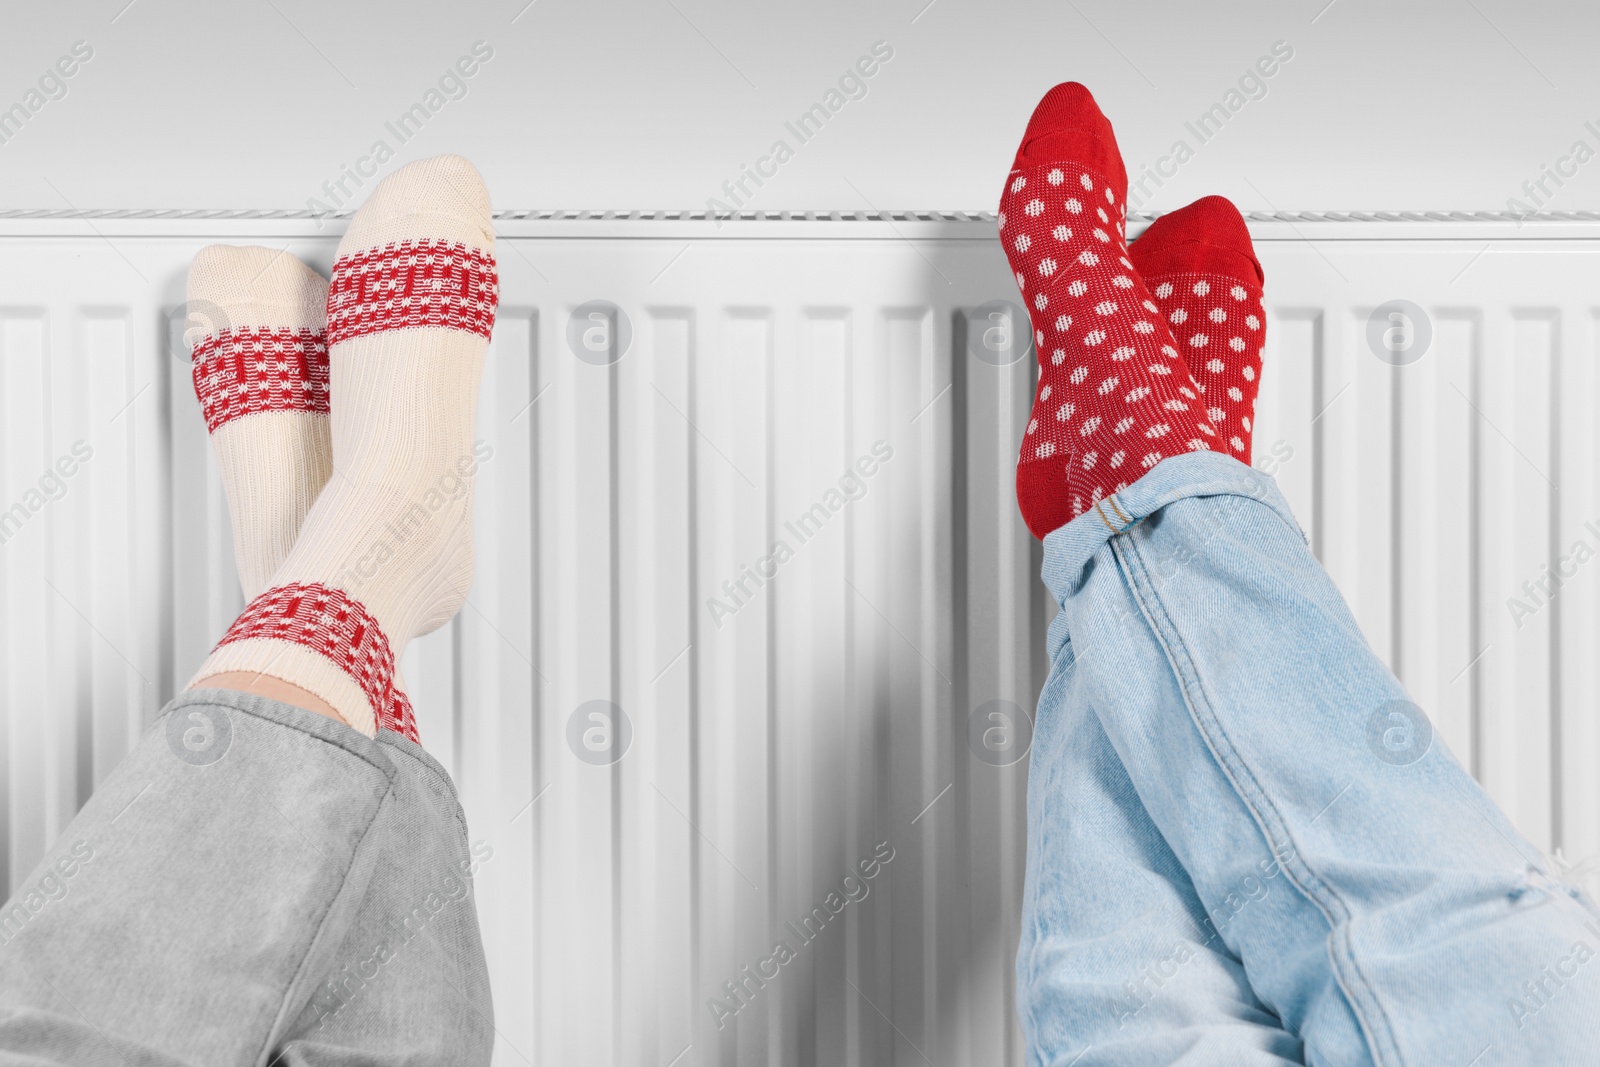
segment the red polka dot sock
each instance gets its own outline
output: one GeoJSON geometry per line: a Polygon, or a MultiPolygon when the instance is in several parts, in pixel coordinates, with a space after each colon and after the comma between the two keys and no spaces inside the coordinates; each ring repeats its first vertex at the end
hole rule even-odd
{"type": "Polygon", "coordinates": [[[1032,414],[1020,451],[1017,474],[1018,503],[1031,533],[1041,538],[1146,473],[1164,458],[1213,447],[1217,435],[1200,403],[1199,392],[1165,322],[1130,260],[1124,236],[1126,176],[1110,125],[1084,86],[1067,82],[1047,92],[1031,118],[1000,200],[1000,236],[1032,322],[1041,369],[1032,414]]]}
{"type": "MultiPolygon", "coordinates": [[[[237,573],[247,603],[260,595],[297,540],[307,514],[332,474],[332,448],[329,427],[329,371],[326,321],[327,281],[293,255],[273,248],[212,245],[199,251],[190,265],[187,300],[190,316],[200,322],[190,334],[193,385],[208,429],[229,506],[237,573]]],[[[378,726],[417,740],[413,711],[397,670],[391,707],[378,717],[378,726]]]]}
{"type": "Polygon", "coordinates": [[[296,541],[262,593],[250,602],[196,675],[197,680],[232,671],[252,671],[281,679],[317,695],[355,729],[373,737],[395,705],[395,663],[409,640],[445,625],[462,606],[473,577],[472,485],[481,453],[474,441],[478,392],[498,298],[489,197],[474,167],[459,157],[443,156],[410,164],[380,182],[341,240],[328,293],[327,322],[331,398],[329,420],[334,476],[314,502],[296,541]]]}
{"type": "Polygon", "coordinates": [[[1157,219],[1131,246],[1130,258],[1159,306],[1202,393],[1209,417],[1223,443],[1218,449],[1251,464],[1253,427],[1266,330],[1263,297],[1264,272],[1255,256],[1245,221],[1230,200],[1212,195],[1157,219]]]}

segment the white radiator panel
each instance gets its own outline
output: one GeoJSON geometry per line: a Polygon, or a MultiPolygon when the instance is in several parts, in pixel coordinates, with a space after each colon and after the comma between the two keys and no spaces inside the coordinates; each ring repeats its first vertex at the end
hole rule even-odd
{"type": "MultiPolygon", "coordinates": [[[[1032,393],[1028,363],[996,368],[967,354],[965,313],[987,300],[1016,298],[990,223],[505,222],[498,252],[504,290],[478,424],[495,453],[479,473],[477,584],[457,622],[411,647],[404,662],[425,743],[460,783],[472,834],[495,849],[477,880],[504,1064],[1020,1064],[1011,977],[1021,891],[1026,762],[995,768],[969,752],[968,715],[990,699],[1031,707],[1045,669],[1040,554],[1017,518],[1010,476],[1032,393]],[[580,361],[565,340],[571,309],[595,298],[615,302],[632,321],[632,349],[611,367],[580,361]],[[609,767],[583,762],[568,744],[568,718],[594,699],[619,704],[632,726],[631,748],[609,767]],[[789,931],[882,841],[895,851],[870,890],[805,946],[789,931]],[[720,1032],[706,1004],[782,938],[799,952],[720,1032]],[[879,440],[894,451],[853,499],[802,541],[791,528],[879,440]],[[751,596],[719,625],[706,603],[742,578],[751,596]],[[745,576],[782,539],[793,552],[762,589],[745,576]]],[[[1380,655],[1395,667],[1446,741],[1538,844],[1600,855],[1600,679],[1595,676],[1599,566],[1583,565],[1551,604],[1516,622],[1505,603],[1579,538],[1600,549],[1595,436],[1599,231],[1570,228],[1540,240],[1510,226],[1261,225],[1270,325],[1256,454],[1279,457],[1278,480],[1380,655]],[[1365,341],[1368,314],[1394,297],[1421,304],[1434,327],[1430,352],[1405,368],[1380,363],[1365,341]]],[[[185,366],[168,351],[168,311],[181,303],[187,259],[210,240],[286,246],[326,271],[337,239],[308,222],[9,223],[0,236],[0,506],[10,508],[79,439],[94,455],[0,550],[0,875],[14,886],[241,608],[223,499],[185,366]]]]}

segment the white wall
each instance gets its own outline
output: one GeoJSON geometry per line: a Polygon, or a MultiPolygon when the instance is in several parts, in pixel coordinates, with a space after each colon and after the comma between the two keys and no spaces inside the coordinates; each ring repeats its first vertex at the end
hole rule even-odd
{"type": "MultiPolygon", "coordinates": [[[[1279,39],[1295,56],[1146,207],[1169,208],[1210,192],[1224,192],[1246,209],[1498,209],[1581,139],[1600,152],[1600,75],[1591,48],[1600,35],[1600,6],[1569,0],[1327,0],[1118,3],[956,0],[782,4],[714,0],[500,0],[490,3],[344,3],[280,0],[223,5],[187,0],[97,0],[93,4],[33,5],[8,13],[0,47],[0,106],[10,106],[77,39],[91,44],[95,57],[0,150],[0,208],[193,207],[299,208],[386,133],[383,124],[419,100],[453,61],[483,39],[495,56],[396,158],[459,151],[480,164],[500,207],[697,208],[784,133],[783,123],[814,103],[875,40],[888,41],[895,55],[751,203],[768,209],[991,208],[1030,107],[1048,85],[1073,77],[1091,86],[1116,123],[1131,170],[1158,160],[1193,120],[1279,39]]],[[[1560,211],[1600,206],[1600,159],[1585,166],[1547,203],[1560,211]]]]}

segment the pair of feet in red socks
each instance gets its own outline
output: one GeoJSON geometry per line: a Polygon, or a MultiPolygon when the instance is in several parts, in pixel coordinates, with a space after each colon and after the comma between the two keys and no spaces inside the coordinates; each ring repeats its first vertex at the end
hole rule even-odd
{"type": "Polygon", "coordinates": [[[1158,219],[1130,247],[1125,236],[1127,176],[1109,123],[1083,85],[1067,82],[1049,91],[1033,113],[1000,200],[999,232],[1033,325],[1040,372],[1032,413],[1018,458],[1017,495],[1028,528],[1041,538],[1134,481],[1165,458],[1197,450],[1219,451],[1248,464],[1265,331],[1261,272],[1242,216],[1224,197],[1208,197],[1158,219]]]}

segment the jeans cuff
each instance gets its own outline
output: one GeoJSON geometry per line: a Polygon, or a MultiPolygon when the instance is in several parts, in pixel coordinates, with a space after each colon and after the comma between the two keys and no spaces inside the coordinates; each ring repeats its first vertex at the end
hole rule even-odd
{"type": "Polygon", "coordinates": [[[1273,478],[1229,456],[1217,452],[1199,451],[1165,459],[1132,485],[1097,502],[1082,514],[1045,537],[1042,579],[1060,604],[1080,586],[1086,566],[1104,543],[1171,504],[1188,497],[1245,496],[1274,510],[1293,528],[1305,536],[1273,478]]]}

